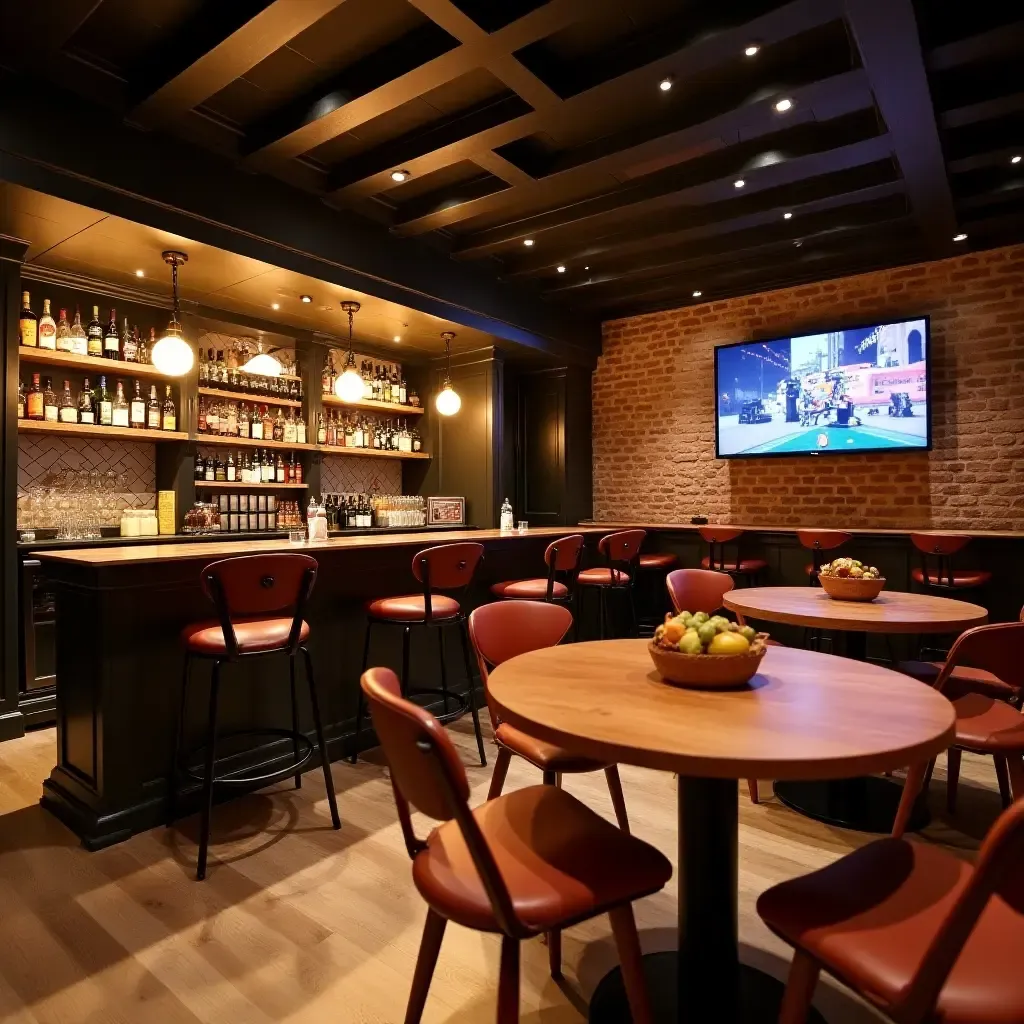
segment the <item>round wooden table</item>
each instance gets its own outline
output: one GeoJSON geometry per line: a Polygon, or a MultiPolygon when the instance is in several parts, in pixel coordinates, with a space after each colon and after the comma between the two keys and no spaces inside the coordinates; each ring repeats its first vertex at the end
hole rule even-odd
{"type": "MultiPolygon", "coordinates": [[[[653,668],[644,639],[570,644],[536,651],[508,660],[491,673],[487,688],[506,720],[536,736],[597,759],[678,773],[678,838],[679,950],[644,957],[658,1022],[677,1021],[677,1007],[685,1009],[685,1020],[731,1024],[777,1021],[782,983],[738,962],[737,942],[738,779],[753,777],[785,779],[841,778],[927,760],[948,747],[953,737],[953,706],[934,690],[892,670],[830,655],[785,648],[769,649],[758,673],[745,688],[727,691],[692,691],[665,683],[653,668]]],[[[618,970],[603,978],[591,1001],[590,1020],[594,1024],[630,1019],[618,970]]]]}
{"type": "MultiPolygon", "coordinates": [[[[967,602],[924,594],[884,591],[872,602],[832,600],[819,586],[753,588],[734,590],[724,595],[723,604],[740,618],[817,628],[844,633],[846,656],[862,661],[866,659],[867,634],[933,634],[956,633],[987,622],[987,609],[967,602]]],[[[775,795],[789,808],[826,824],[868,832],[888,834],[892,827],[902,794],[902,786],[877,775],[833,781],[811,780],[803,781],[775,780],[775,795]]],[[[907,827],[917,831],[928,823],[928,811],[923,798],[917,804],[907,827]]]]}

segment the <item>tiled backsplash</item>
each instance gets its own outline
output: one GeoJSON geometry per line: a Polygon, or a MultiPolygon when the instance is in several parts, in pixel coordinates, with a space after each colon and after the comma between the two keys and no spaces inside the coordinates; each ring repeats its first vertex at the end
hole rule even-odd
{"type": "Polygon", "coordinates": [[[401,463],[394,459],[357,456],[339,457],[330,456],[324,458],[321,465],[321,487],[324,493],[357,493],[402,494],[402,476],[401,463]]]}

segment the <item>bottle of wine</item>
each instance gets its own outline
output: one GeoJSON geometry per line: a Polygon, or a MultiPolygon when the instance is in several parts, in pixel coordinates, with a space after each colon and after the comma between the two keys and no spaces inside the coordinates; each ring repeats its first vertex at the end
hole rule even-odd
{"type": "Polygon", "coordinates": [[[116,392],[112,404],[112,425],[116,427],[124,427],[126,428],[130,426],[130,413],[129,404],[124,393],[124,388],[123,381],[118,380],[116,386],[116,392]]]}
{"type": "Polygon", "coordinates": [[[197,455],[195,461],[194,479],[197,481],[201,481],[205,480],[205,461],[202,455],[197,455]]]}
{"type": "Polygon", "coordinates": [[[95,414],[93,394],[90,388],[89,378],[85,378],[81,389],[78,396],[78,417],[80,423],[95,424],[95,414]]]}
{"type": "Polygon", "coordinates": [[[121,358],[119,334],[116,322],[116,313],[114,309],[110,310],[110,319],[104,332],[103,345],[103,353],[104,357],[115,360],[119,360],[121,358]]]}
{"type": "Polygon", "coordinates": [[[43,392],[40,383],[40,373],[33,373],[31,389],[26,397],[27,413],[27,418],[31,420],[42,420],[45,418],[44,413],[44,405],[43,392]]]}
{"type": "Polygon", "coordinates": [[[125,316],[121,336],[121,355],[125,362],[138,362],[138,352],[137,329],[134,333],[130,330],[127,318],[125,316]]]}
{"type": "Polygon", "coordinates": [[[161,429],[168,431],[176,431],[176,408],[172,396],[171,385],[166,385],[166,390],[165,399],[163,403],[161,429]]]}
{"type": "Polygon", "coordinates": [[[280,483],[286,482],[286,473],[285,466],[282,454],[278,451],[275,470],[275,482],[280,483]]]}
{"type": "Polygon", "coordinates": [[[147,408],[146,427],[151,430],[157,430],[161,429],[161,407],[157,395],[157,390],[155,385],[151,385],[149,400],[147,408]]]}
{"type": "Polygon", "coordinates": [[[145,428],[146,424],[146,404],[141,393],[141,386],[139,381],[135,379],[134,386],[134,394],[131,400],[130,407],[130,426],[134,428],[145,428]]]}
{"type": "Polygon", "coordinates": [[[70,353],[74,351],[70,325],[68,324],[66,309],[61,309],[55,332],[55,349],[59,351],[70,353]]]}
{"type": "Polygon", "coordinates": [[[59,411],[57,395],[52,389],[52,382],[50,377],[44,378],[43,403],[44,420],[56,422],[59,421],[59,411]]]}
{"type": "Polygon", "coordinates": [[[257,404],[254,408],[250,425],[250,437],[255,440],[260,440],[264,439],[263,428],[263,419],[260,411],[260,407],[257,404]]]}
{"type": "Polygon", "coordinates": [[[87,344],[87,354],[92,357],[102,357],[104,352],[103,337],[104,332],[103,327],[99,320],[99,311],[98,306],[94,306],[92,318],[89,322],[86,328],[87,344]]]}
{"type": "Polygon", "coordinates": [[[236,478],[236,465],[233,453],[229,451],[227,458],[226,469],[226,482],[235,482],[236,478]]]}
{"type": "Polygon", "coordinates": [[[22,346],[38,347],[38,318],[31,308],[30,303],[30,294],[27,290],[22,293],[22,308],[19,321],[20,333],[20,342],[22,346]]]}
{"type": "Polygon", "coordinates": [[[284,442],[285,424],[282,410],[278,408],[273,427],[273,440],[277,442],[284,442]]]}
{"type": "Polygon", "coordinates": [[[242,403],[238,417],[238,437],[248,439],[251,437],[251,415],[247,403],[242,403]]]}
{"type": "Polygon", "coordinates": [[[106,379],[104,375],[99,378],[99,385],[96,403],[98,407],[100,425],[105,426],[109,426],[113,425],[113,404],[106,387],[106,379]]]}
{"type": "Polygon", "coordinates": [[[56,350],[56,325],[51,314],[49,298],[43,300],[43,313],[38,323],[38,345],[40,349],[56,350]]]}
{"type": "Polygon", "coordinates": [[[86,332],[82,324],[81,319],[80,310],[76,306],[74,321],[70,329],[71,345],[70,351],[76,355],[88,355],[88,340],[86,332]]]}
{"type": "Polygon", "coordinates": [[[300,412],[296,422],[296,436],[295,440],[297,444],[307,444],[306,424],[300,410],[300,412]]]}
{"type": "Polygon", "coordinates": [[[63,423],[78,423],[78,408],[72,396],[70,386],[70,380],[65,380],[62,394],[60,398],[58,411],[59,421],[63,423]]]}
{"type": "Polygon", "coordinates": [[[150,354],[156,343],[156,335],[155,328],[151,326],[150,331],[148,346],[145,338],[140,336],[138,362],[148,364],[151,362],[150,354]]]}

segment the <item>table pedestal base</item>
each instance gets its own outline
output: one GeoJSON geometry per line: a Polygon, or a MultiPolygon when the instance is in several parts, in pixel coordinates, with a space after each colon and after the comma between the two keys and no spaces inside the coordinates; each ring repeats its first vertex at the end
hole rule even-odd
{"type": "MultiPolygon", "coordinates": [[[[808,817],[830,825],[872,833],[889,834],[892,829],[903,790],[902,784],[880,777],[869,776],[833,781],[797,781],[775,782],[774,793],[784,805],[808,817]]],[[[908,827],[910,831],[917,831],[925,827],[930,819],[925,800],[919,799],[916,804],[908,827]]]]}
{"type": "MultiPolygon", "coordinates": [[[[677,1009],[677,952],[662,952],[644,955],[644,968],[652,1005],[654,1024],[717,1024],[718,1018],[699,1017],[677,1009]]],[[[772,976],[746,965],[739,965],[739,1012],[733,1019],[738,1024],[777,1024],[784,985],[772,976]]],[[[590,1000],[589,1024],[628,1024],[631,1018],[620,970],[616,968],[602,979],[590,1000]]],[[[807,1018],[809,1024],[825,1024],[824,1018],[813,1008],[807,1018]]],[[[711,984],[713,979],[706,979],[706,984],[711,984]]]]}

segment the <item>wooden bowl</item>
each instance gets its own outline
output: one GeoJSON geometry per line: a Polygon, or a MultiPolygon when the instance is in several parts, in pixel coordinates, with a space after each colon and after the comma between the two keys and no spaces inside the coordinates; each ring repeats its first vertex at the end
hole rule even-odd
{"type": "Polygon", "coordinates": [[[877,598],[884,588],[886,582],[885,578],[869,579],[846,577],[827,576],[819,574],[818,579],[823,590],[832,598],[838,600],[861,601],[871,601],[877,598]]]}
{"type": "Polygon", "coordinates": [[[668,650],[659,646],[652,640],[648,649],[655,667],[665,680],[676,685],[698,689],[720,689],[744,686],[755,675],[767,650],[764,642],[769,634],[758,632],[749,652],[735,655],[690,654],[668,650]]]}

